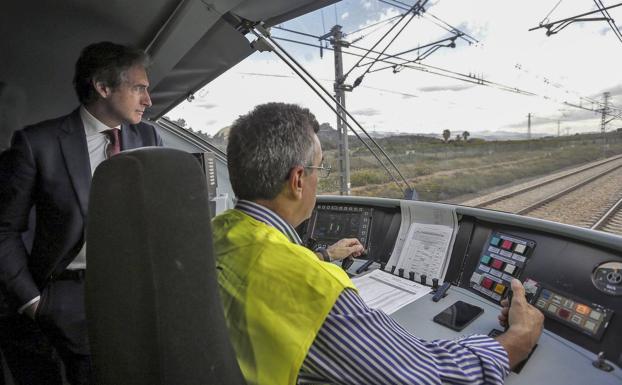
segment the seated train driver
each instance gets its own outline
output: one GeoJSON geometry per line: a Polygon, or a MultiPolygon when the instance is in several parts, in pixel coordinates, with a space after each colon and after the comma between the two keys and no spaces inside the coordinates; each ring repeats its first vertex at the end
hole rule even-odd
{"type": "Polygon", "coordinates": [[[502,323],[509,322],[509,330],[495,339],[481,335],[452,340],[424,341],[410,334],[383,312],[367,307],[348,276],[336,265],[320,261],[314,253],[302,246],[294,228],[309,217],[314,206],[319,172],[322,167],[322,150],[316,133],[319,128],[317,121],[308,110],[292,104],[270,103],[259,106],[236,121],[230,131],[228,146],[228,168],[233,189],[239,200],[236,207],[214,218],[213,227],[219,286],[230,338],[236,352],[238,362],[248,384],[270,385],[304,383],[372,384],[501,384],[511,367],[525,358],[538,339],[542,329],[543,315],[526,302],[522,285],[516,279],[512,284],[514,294],[512,306],[508,309],[506,304],[499,317],[502,323]]]}

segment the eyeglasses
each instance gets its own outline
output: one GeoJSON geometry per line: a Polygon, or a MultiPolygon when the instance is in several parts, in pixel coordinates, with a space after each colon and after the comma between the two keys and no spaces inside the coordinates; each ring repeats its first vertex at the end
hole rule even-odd
{"type": "Polygon", "coordinates": [[[322,163],[320,166],[304,166],[305,168],[312,169],[316,169],[318,170],[318,174],[320,178],[325,178],[329,176],[332,169],[331,165],[322,163]]]}

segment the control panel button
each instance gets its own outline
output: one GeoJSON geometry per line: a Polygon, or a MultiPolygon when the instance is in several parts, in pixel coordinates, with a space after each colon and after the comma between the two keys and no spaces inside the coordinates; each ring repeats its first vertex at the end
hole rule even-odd
{"type": "Polygon", "coordinates": [[[505,293],[506,287],[505,285],[498,283],[495,286],[494,291],[500,295],[502,295],[505,293]]]}
{"type": "Polygon", "coordinates": [[[571,309],[573,308],[575,304],[574,301],[567,299],[565,299],[563,303],[563,306],[567,308],[571,309]]]}
{"type": "Polygon", "coordinates": [[[577,304],[575,309],[577,313],[584,315],[590,314],[591,310],[588,306],[581,304],[577,304]]]}
{"type": "Polygon", "coordinates": [[[567,309],[563,308],[562,308],[557,312],[558,316],[564,319],[568,319],[570,317],[571,313],[567,309]]]}
{"type": "Polygon", "coordinates": [[[546,301],[542,299],[539,299],[536,304],[536,307],[543,309],[544,309],[545,305],[546,305],[546,301]]]}
{"type": "Polygon", "coordinates": [[[491,257],[488,255],[483,255],[480,260],[482,264],[487,265],[490,263],[491,257]]]}
{"type": "Polygon", "coordinates": [[[585,322],[584,327],[589,330],[589,331],[594,332],[595,328],[596,328],[596,324],[592,321],[589,320],[585,322]]]}
{"type": "Polygon", "coordinates": [[[500,260],[494,259],[493,258],[491,265],[494,268],[498,270],[501,270],[503,266],[504,262],[500,260]]]}
{"type": "Polygon", "coordinates": [[[553,304],[549,304],[548,308],[547,308],[549,312],[553,313],[557,313],[557,312],[559,308],[557,305],[553,304]]]}
{"type": "Polygon", "coordinates": [[[583,319],[582,317],[576,314],[575,314],[571,317],[570,321],[578,325],[580,325],[582,323],[583,319]]]}
{"type": "Polygon", "coordinates": [[[482,281],[482,286],[487,289],[490,289],[492,286],[494,282],[494,281],[489,278],[484,278],[482,281]]]}
{"type": "Polygon", "coordinates": [[[514,248],[514,252],[520,254],[524,254],[524,253],[526,249],[526,245],[520,244],[516,244],[514,248]]]}
{"type": "Polygon", "coordinates": [[[499,246],[499,244],[501,240],[500,238],[496,237],[492,237],[491,241],[490,242],[491,245],[495,246],[499,246]]]}
{"type": "Polygon", "coordinates": [[[514,243],[508,240],[503,240],[501,244],[501,248],[505,250],[511,250],[514,243]]]}
{"type": "Polygon", "coordinates": [[[509,273],[507,274],[513,275],[516,269],[516,266],[508,263],[505,267],[504,270],[504,272],[509,273]]]}
{"type": "Polygon", "coordinates": [[[593,319],[599,322],[602,317],[602,313],[598,311],[594,310],[592,310],[589,316],[593,319]]]}
{"type": "Polygon", "coordinates": [[[470,281],[474,283],[479,285],[481,282],[483,277],[482,276],[482,275],[476,272],[474,272],[471,277],[471,279],[470,281]]]}

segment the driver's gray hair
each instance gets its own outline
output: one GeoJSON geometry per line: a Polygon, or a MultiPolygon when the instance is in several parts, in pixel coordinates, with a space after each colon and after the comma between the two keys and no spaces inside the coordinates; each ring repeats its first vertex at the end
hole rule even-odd
{"type": "Polygon", "coordinates": [[[314,153],[314,133],[318,133],[319,125],[313,114],[307,109],[294,104],[276,103],[268,103],[257,106],[249,113],[238,118],[231,127],[228,140],[227,153],[229,175],[233,190],[238,199],[252,200],[259,199],[273,200],[281,191],[291,169],[296,166],[307,166],[312,165],[314,153]]]}

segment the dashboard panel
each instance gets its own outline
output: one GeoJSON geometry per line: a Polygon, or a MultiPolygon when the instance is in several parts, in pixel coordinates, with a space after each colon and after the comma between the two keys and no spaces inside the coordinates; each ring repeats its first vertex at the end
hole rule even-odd
{"type": "MultiPolygon", "coordinates": [[[[456,211],[459,221],[444,281],[452,283],[461,294],[473,302],[487,303],[489,307],[499,309],[499,301],[509,295],[510,280],[515,277],[524,282],[528,300],[545,314],[545,333],[540,343],[564,345],[559,347],[538,348],[542,351],[573,349],[584,352],[580,357],[591,362],[605,362],[604,369],[612,368],[611,372],[588,365],[600,383],[622,384],[622,237],[541,220],[485,210],[439,204],[433,205],[456,211]]],[[[320,196],[310,220],[298,229],[303,239],[315,238],[318,242],[328,245],[336,241],[342,235],[357,236],[370,252],[360,258],[378,262],[373,266],[398,275],[397,269],[387,266],[402,224],[401,201],[392,199],[332,196],[320,196]]],[[[529,364],[513,382],[524,383],[520,378],[556,383],[544,366],[529,364]]],[[[431,318],[422,320],[425,333],[438,333],[438,339],[448,332],[441,326],[431,323],[431,318]]],[[[584,364],[555,361],[558,371],[584,364]]],[[[474,328],[485,335],[492,328],[488,323],[482,331],[482,321],[476,319],[474,328]]],[[[425,308],[441,310],[448,306],[446,302],[442,304],[425,304],[425,308]]],[[[354,276],[364,261],[360,261],[347,271],[354,276]]],[[[416,301],[414,307],[421,307],[425,297],[416,301]]],[[[412,312],[410,320],[420,318],[412,312]]],[[[422,325],[418,323],[413,329],[419,331],[422,325]]],[[[399,310],[400,318],[404,317],[405,310],[399,310]]],[[[533,355],[542,358],[542,352],[533,355]]],[[[554,356],[543,359],[556,360],[554,356]]]]}

